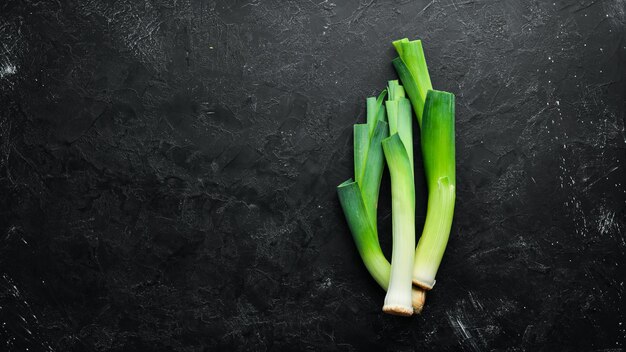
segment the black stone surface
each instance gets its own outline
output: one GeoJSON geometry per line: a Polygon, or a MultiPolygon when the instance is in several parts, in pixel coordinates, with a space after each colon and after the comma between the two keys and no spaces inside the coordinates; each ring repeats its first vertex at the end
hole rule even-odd
{"type": "MultiPolygon", "coordinates": [[[[2,0],[0,10],[0,350],[13,351],[414,351],[623,351],[626,345],[625,293],[626,261],[626,135],[625,128],[626,4],[623,0],[537,1],[436,0],[430,1],[266,1],[88,0],[60,1],[2,0]],[[359,259],[336,198],[335,186],[352,175],[352,124],[364,120],[364,98],[376,94],[395,74],[389,62],[395,56],[390,41],[404,37],[423,39],[434,87],[457,94],[457,144],[458,192],[455,224],[437,282],[422,316],[406,319],[381,314],[383,293],[370,278],[359,259]]],[[[390,203],[387,177],[379,210],[383,248],[390,249],[390,203]]],[[[423,224],[426,192],[422,178],[418,178],[418,224],[423,224]]]]}

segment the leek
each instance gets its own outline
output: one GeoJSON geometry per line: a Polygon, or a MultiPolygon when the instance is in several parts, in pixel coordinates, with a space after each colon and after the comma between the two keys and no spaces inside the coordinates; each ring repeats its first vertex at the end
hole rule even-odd
{"type": "Polygon", "coordinates": [[[432,90],[427,93],[424,107],[421,134],[421,145],[428,192],[428,201],[426,217],[424,228],[416,249],[413,276],[413,283],[425,289],[431,289],[435,283],[435,277],[443,256],[449,237],[454,212],[456,180],[455,175],[455,98],[453,94],[446,92],[432,90]]]}
{"type": "MultiPolygon", "coordinates": [[[[368,271],[379,285],[386,290],[389,286],[391,267],[384,255],[379,244],[376,218],[377,214],[377,203],[383,169],[383,153],[381,141],[388,136],[388,125],[385,120],[386,119],[385,108],[382,104],[387,91],[383,91],[378,98],[367,98],[367,124],[355,124],[354,129],[354,160],[355,180],[350,179],[340,184],[337,188],[339,199],[358,251],[368,271]]],[[[411,301],[415,312],[420,312],[424,304],[425,296],[424,290],[417,288],[413,288],[411,294],[411,301]]]]}
{"type": "Polygon", "coordinates": [[[413,283],[429,291],[435,283],[435,277],[448,241],[454,210],[456,181],[455,176],[454,95],[446,92],[434,91],[430,79],[421,40],[410,41],[406,38],[392,42],[399,56],[392,61],[414,109],[420,127],[422,152],[428,188],[428,203],[425,224],[415,252],[415,260],[413,272],[413,283]]]}
{"type": "Polygon", "coordinates": [[[389,99],[386,103],[391,136],[382,141],[384,153],[391,176],[392,206],[392,255],[390,279],[389,286],[383,308],[384,312],[397,315],[408,316],[413,313],[411,298],[412,286],[412,271],[414,263],[415,233],[415,191],[414,191],[411,106],[409,101],[405,97],[404,89],[395,81],[390,81],[388,87],[389,99]]]}

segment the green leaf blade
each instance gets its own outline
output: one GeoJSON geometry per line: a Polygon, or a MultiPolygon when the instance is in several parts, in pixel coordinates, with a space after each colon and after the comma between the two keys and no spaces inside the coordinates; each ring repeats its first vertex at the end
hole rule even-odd
{"type": "Polygon", "coordinates": [[[384,165],[384,157],[381,144],[382,140],[388,136],[388,123],[379,120],[370,141],[362,181],[360,185],[366,209],[370,216],[370,220],[373,228],[377,228],[377,209],[380,186],[384,165]]]}
{"type": "Polygon", "coordinates": [[[407,66],[412,76],[416,81],[418,86],[421,99],[425,102],[427,91],[433,89],[428,70],[423,49],[421,40],[414,40],[416,41],[404,42],[401,44],[402,48],[402,53],[400,56],[407,66]]]}
{"type": "Polygon", "coordinates": [[[361,196],[361,191],[357,183],[349,179],[337,187],[338,197],[358,251],[367,269],[379,285],[385,289],[387,289],[389,281],[390,265],[381,250],[378,240],[377,231],[371,227],[371,222],[364,202],[361,196]]]}
{"type": "Polygon", "coordinates": [[[402,82],[404,89],[412,104],[419,126],[421,126],[422,115],[423,109],[424,100],[421,99],[417,82],[413,78],[408,68],[401,58],[398,57],[391,61],[399,77],[402,82]]]}
{"type": "Polygon", "coordinates": [[[410,41],[402,39],[393,43],[400,57],[395,59],[392,62],[412,104],[420,127],[422,122],[424,104],[428,90],[432,90],[432,86],[421,41],[419,40],[410,41]]]}
{"type": "Polygon", "coordinates": [[[412,120],[411,105],[409,100],[405,98],[400,98],[397,102],[397,130],[400,137],[406,150],[411,166],[411,171],[415,170],[414,169],[413,140],[413,131],[412,120]]]}
{"type": "Polygon", "coordinates": [[[365,171],[365,165],[368,153],[370,141],[369,134],[369,128],[367,124],[356,124],[353,126],[354,144],[354,171],[356,182],[362,183],[364,171],[365,171]]]}

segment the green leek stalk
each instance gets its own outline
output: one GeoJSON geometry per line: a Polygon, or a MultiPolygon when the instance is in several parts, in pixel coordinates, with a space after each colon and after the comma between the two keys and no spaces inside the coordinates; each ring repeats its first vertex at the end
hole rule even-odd
{"type": "Polygon", "coordinates": [[[432,90],[427,93],[424,107],[421,134],[421,145],[428,192],[428,201],[426,217],[424,228],[416,249],[413,276],[413,283],[427,290],[431,289],[435,283],[435,277],[443,256],[448,240],[451,228],[455,203],[455,190],[456,186],[455,169],[455,98],[453,94],[446,92],[432,90]]]}
{"type": "Polygon", "coordinates": [[[390,81],[388,87],[389,99],[386,103],[391,136],[382,141],[382,145],[389,170],[391,179],[392,205],[392,255],[389,287],[384,302],[383,311],[390,314],[405,316],[409,316],[413,314],[411,295],[412,289],[412,274],[414,263],[415,233],[415,196],[413,170],[412,128],[411,107],[409,100],[405,98],[404,89],[395,81],[390,81]]]}
{"type": "Polygon", "coordinates": [[[392,42],[399,55],[399,57],[391,61],[402,83],[411,102],[420,127],[420,129],[422,124],[423,110],[426,97],[428,91],[433,89],[430,79],[421,41],[419,40],[410,41],[406,38],[392,42]]]}
{"type": "MultiPolygon", "coordinates": [[[[358,251],[368,271],[379,285],[386,291],[389,285],[391,268],[381,249],[378,238],[377,223],[376,218],[378,197],[384,164],[381,141],[388,136],[388,125],[385,120],[386,119],[385,108],[382,103],[387,91],[383,91],[379,98],[367,98],[367,124],[355,124],[354,129],[354,158],[355,180],[350,179],[340,184],[337,188],[339,199],[358,251]]],[[[421,311],[425,298],[425,292],[421,289],[415,287],[412,291],[412,304],[417,312],[421,311]]]]}

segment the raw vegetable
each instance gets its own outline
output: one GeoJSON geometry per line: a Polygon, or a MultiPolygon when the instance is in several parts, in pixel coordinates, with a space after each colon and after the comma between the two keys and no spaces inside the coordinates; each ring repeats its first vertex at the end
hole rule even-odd
{"type": "Polygon", "coordinates": [[[425,225],[417,246],[413,274],[413,283],[429,291],[435,283],[435,277],[448,241],[454,209],[456,181],[455,177],[454,94],[432,90],[432,87],[421,42],[420,40],[411,41],[405,38],[392,42],[400,56],[392,61],[410,99],[420,127],[422,152],[429,194],[425,225]]]}
{"type": "MultiPolygon", "coordinates": [[[[382,252],[379,244],[376,217],[377,213],[377,203],[383,168],[383,153],[381,141],[388,136],[388,125],[385,120],[386,118],[385,109],[382,103],[387,91],[383,91],[379,98],[367,98],[367,124],[358,124],[354,126],[354,158],[355,180],[350,179],[344,182],[337,187],[339,199],[359,253],[366,267],[374,279],[383,289],[388,290],[391,269],[389,263],[382,252]]],[[[421,311],[425,298],[425,292],[415,287],[411,293],[412,304],[416,312],[421,311]]]]}
{"type": "Polygon", "coordinates": [[[422,310],[426,290],[431,290],[449,238],[455,203],[455,111],[453,94],[432,89],[421,41],[410,41],[406,38],[392,42],[399,55],[392,62],[403,85],[396,81],[389,81],[388,86],[377,98],[367,98],[367,123],[354,125],[354,163],[355,177],[341,184],[337,188],[341,204],[358,250],[367,269],[380,286],[387,290],[383,310],[388,313],[407,316],[422,310]],[[413,143],[411,110],[414,111],[420,129],[422,153],[428,190],[427,214],[423,231],[416,248],[415,243],[415,201],[413,143]],[[391,265],[383,254],[378,240],[377,219],[377,206],[383,167],[383,156],[386,161],[390,172],[392,199],[392,230],[393,244],[391,265]],[[383,101],[388,93],[388,101],[383,101]]]}
{"type": "Polygon", "coordinates": [[[381,141],[391,178],[392,204],[392,238],[393,242],[390,281],[383,308],[384,312],[397,315],[409,316],[414,312],[411,305],[412,277],[412,272],[414,261],[415,235],[415,199],[413,169],[413,149],[411,107],[410,102],[405,98],[404,89],[395,81],[390,81],[388,87],[389,99],[386,103],[391,136],[381,141]]]}
{"type": "Polygon", "coordinates": [[[413,276],[413,283],[425,289],[431,289],[435,283],[435,277],[443,256],[449,236],[454,212],[456,180],[455,175],[455,98],[453,94],[441,91],[431,90],[427,95],[424,108],[421,135],[421,144],[428,191],[428,204],[424,228],[416,249],[413,276]]]}

